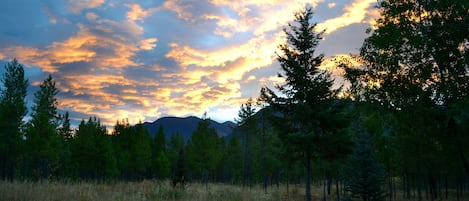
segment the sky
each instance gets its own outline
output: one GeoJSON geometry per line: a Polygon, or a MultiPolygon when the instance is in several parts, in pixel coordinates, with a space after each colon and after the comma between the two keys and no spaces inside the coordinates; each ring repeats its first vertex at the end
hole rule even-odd
{"type": "MultiPolygon", "coordinates": [[[[2,0],[0,4],[0,73],[4,71],[3,66],[14,58],[24,65],[30,84],[28,91],[29,106],[32,106],[33,94],[48,74],[52,75],[60,92],[57,96],[59,103],[58,108],[60,113],[67,111],[74,122],[94,116],[99,117],[104,125],[113,126],[117,120],[127,119],[132,124],[140,122],[151,122],[164,116],[202,116],[205,111],[211,119],[221,122],[234,120],[242,103],[251,97],[256,99],[262,86],[272,87],[283,81],[276,75],[281,71],[275,55],[278,46],[286,41],[282,30],[294,19],[294,13],[308,6],[314,7],[313,21],[318,23],[317,30],[327,30],[316,52],[325,54],[324,68],[331,70],[335,75],[339,74],[331,61],[334,57],[356,54],[366,36],[365,32],[377,17],[376,0],[160,0],[2,0]]],[[[335,85],[344,84],[338,76],[335,85]]]]}

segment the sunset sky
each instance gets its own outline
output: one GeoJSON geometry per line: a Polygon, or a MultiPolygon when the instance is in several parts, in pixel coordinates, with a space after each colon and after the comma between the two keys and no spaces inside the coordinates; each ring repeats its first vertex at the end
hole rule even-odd
{"type": "Polygon", "coordinates": [[[96,115],[105,125],[112,126],[119,119],[128,119],[130,123],[152,121],[165,116],[201,116],[206,110],[208,117],[221,122],[235,119],[240,105],[250,97],[257,97],[262,86],[272,87],[281,80],[276,76],[280,69],[275,59],[275,52],[284,39],[283,29],[293,18],[293,14],[308,5],[312,6],[315,13],[313,20],[318,23],[319,30],[326,29],[326,33],[317,52],[326,54],[325,66],[332,66],[327,62],[334,56],[356,53],[366,35],[365,31],[377,16],[376,0],[178,0],[40,0],[3,0],[0,4],[0,71],[3,75],[5,63],[17,58],[24,65],[30,84],[28,99],[31,105],[33,94],[49,73],[53,76],[60,91],[58,96],[60,112],[68,111],[75,122],[96,115]]]}

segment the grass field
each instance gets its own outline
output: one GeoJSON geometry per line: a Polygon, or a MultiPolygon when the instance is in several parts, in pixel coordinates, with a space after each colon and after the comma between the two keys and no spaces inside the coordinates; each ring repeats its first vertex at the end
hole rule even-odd
{"type": "Polygon", "coordinates": [[[79,183],[61,182],[45,182],[39,183],[14,181],[13,183],[0,181],[0,200],[11,201],[113,201],[161,201],[165,200],[174,201],[181,201],[185,200],[198,201],[206,201],[210,200],[217,201],[269,201],[292,200],[304,200],[303,190],[302,186],[290,186],[288,194],[285,187],[277,188],[269,188],[266,195],[260,186],[253,186],[250,190],[247,186],[244,190],[241,186],[236,185],[218,184],[208,184],[207,188],[204,184],[194,183],[186,185],[185,189],[176,188],[172,188],[169,181],[153,181],[131,182],[124,182],[105,184],[88,183],[84,182],[79,183]]]}
{"type": "MultiPolygon", "coordinates": [[[[191,183],[187,185],[184,190],[177,188],[172,188],[169,181],[151,181],[147,180],[140,182],[120,182],[105,184],[101,184],[82,182],[78,183],[68,182],[42,182],[38,183],[32,182],[10,182],[0,181],[0,201],[187,201],[288,201],[300,201],[304,200],[304,190],[302,185],[290,185],[288,193],[285,186],[275,187],[269,187],[266,195],[260,186],[248,187],[244,189],[238,185],[216,184],[210,184],[206,187],[205,185],[197,183],[191,183]]],[[[322,190],[320,186],[313,186],[313,200],[321,200],[322,190]]],[[[332,201],[336,200],[335,195],[331,195],[327,200],[332,201]]],[[[399,201],[403,200],[410,201],[405,199],[395,199],[399,201]]],[[[454,197],[448,201],[456,200],[454,197]]]]}

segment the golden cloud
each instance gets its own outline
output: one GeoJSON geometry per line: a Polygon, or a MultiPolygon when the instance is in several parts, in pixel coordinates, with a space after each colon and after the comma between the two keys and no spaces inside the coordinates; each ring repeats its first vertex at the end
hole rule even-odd
{"type": "Polygon", "coordinates": [[[352,24],[366,22],[365,20],[370,7],[372,5],[377,2],[375,0],[355,0],[351,5],[344,8],[345,13],[338,17],[326,20],[327,21],[318,24],[317,26],[318,30],[324,30],[325,28],[327,34],[335,31],[340,28],[348,26],[352,24]]]}
{"type": "Polygon", "coordinates": [[[128,20],[133,21],[143,21],[143,19],[151,14],[151,12],[143,10],[140,6],[141,5],[135,4],[126,4],[127,7],[131,8],[131,11],[128,12],[127,15],[128,20]]]}
{"type": "Polygon", "coordinates": [[[68,10],[73,13],[77,14],[81,12],[83,9],[87,9],[99,7],[101,5],[106,1],[104,0],[68,0],[69,5],[68,10]]]}
{"type": "Polygon", "coordinates": [[[177,13],[178,18],[188,21],[193,21],[193,17],[190,11],[188,11],[192,8],[191,4],[185,1],[179,0],[172,0],[170,1],[165,1],[164,5],[163,3],[163,8],[169,10],[173,11],[177,13]]]}
{"type": "Polygon", "coordinates": [[[146,50],[150,50],[156,47],[157,38],[139,39],[140,30],[136,32],[131,30],[139,29],[139,27],[133,27],[132,23],[124,23],[125,26],[116,26],[118,22],[100,19],[96,14],[88,13],[87,15],[88,19],[97,21],[97,26],[78,24],[78,33],[63,41],[54,42],[43,49],[30,47],[17,46],[0,49],[1,54],[17,58],[28,65],[37,66],[48,72],[57,72],[61,64],[65,64],[77,62],[95,62],[97,67],[109,68],[110,67],[120,67],[135,66],[140,65],[131,59],[139,51],[146,50]],[[114,33],[114,29],[120,27],[129,33],[138,35],[126,36],[118,33],[114,33]],[[109,33],[109,35],[101,34],[99,32],[109,33]],[[98,49],[110,51],[98,51],[98,49]]]}
{"type": "Polygon", "coordinates": [[[156,47],[156,45],[157,39],[155,38],[150,38],[142,40],[140,42],[140,49],[145,50],[150,50],[156,47]]]}

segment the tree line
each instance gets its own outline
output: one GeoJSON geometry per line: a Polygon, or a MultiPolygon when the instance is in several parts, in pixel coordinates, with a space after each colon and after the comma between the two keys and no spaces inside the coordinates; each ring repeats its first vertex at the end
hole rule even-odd
{"type": "Polygon", "coordinates": [[[68,114],[57,114],[56,87],[51,75],[44,81],[34,96],[34,105],[28,121],[23,121],[27,111],[25,100],[27,84],[22,65],[15,60],[6,65],[2,81],[0,112],[0,164],[2,180],[23,178],[35,180],[57,178],[97,180],[101,181],[112,180],[171,179],[175,181],[222,182],[239,184],[247,188],[255,184],[262,184],[266,193],[269,185],[305,183],[305,200],[311,200],[311,183],[321,184],[324,200],[334,193],[337,200],[395,200],[398,196],[408,199],[427,200],[444,199],[452,196],[462,200],[468,188],[469,170],[468,160],[469,128],[469,2],[456,0],[440,1],[418,0],[395,1],[385,0],[377,2],[380,15],[363,44],[358,55],[352,55],[352,59],[336,58],[335,63],[349,83],[350,87],[334,88],[331,73],[320,68],[326,55],[316,53],[316,49],[323,37],[324,30],[316,30],[316,23],[312,23],[313,11],[309,7],[295,14],[295,20],[284,29],[286,41],[278,46],[277,59],[281,68],[279,75],[286,81],[272,88],[261,88],[260,96],[241,105],[234,134],[228,138],[218,137],[205,115],[188,141],[184,141],[181,135],[174,133],[170,139],[165,139],[164,128],[160,129],[153,139],[140,123],[132,127],[127,121],[117,121],[111,135],[95,116],[82,121],[76,129],[71,129],[68,114]]]}

